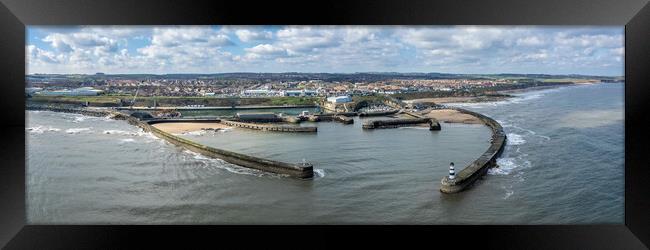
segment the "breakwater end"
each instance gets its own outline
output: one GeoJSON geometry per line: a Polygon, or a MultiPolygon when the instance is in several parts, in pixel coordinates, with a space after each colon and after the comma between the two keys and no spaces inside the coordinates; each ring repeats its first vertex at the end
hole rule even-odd
{"type": "Polygon", "coordinates": [[[317,127],[310,127],[292,126],[272,125],[253,123],[248,123],[236,121],[228,120],[222,120],[221,123],[231,126],[235,127],[251,129],[264,131],[285,132],[317,132],[317,127]]]}
{"type": "Polygon", "coordinates": [[[354,122],[353,118],[348,117],[343,115],[337,115],[333,117],[334,120],[340,122],[344,124],[353,124],[354,122]]]}
{"type": "Polygon", "coordinates": [[[482,176],[486,174],[489,168],[496,166],[496,159],[500,156],[504,149],[506,140],[506,136],[501,125],[495,120],[489,117],[476,112],[471,111],[460,108],[449,107],[462,113],[468,114],[476,117],[486,124],[492,131],[491,145],[480,157],[456,174],[454,178],[450,180],[449,176],[444,177],[441,181],[440,191],[444,193],[457,193],[466,189],[482,176]]]}
{"type": "Polygon", "coordinates": [[[363,123],[362,128],[365,129],[393,128],[401,127],[406,126],[411,126],[425,123],[429,124],[429,130],[440,130],[440,126],[438,122],[431,118],[414,118],[410,119],[399,119],[377,120],[367,121],[363,123]]]}

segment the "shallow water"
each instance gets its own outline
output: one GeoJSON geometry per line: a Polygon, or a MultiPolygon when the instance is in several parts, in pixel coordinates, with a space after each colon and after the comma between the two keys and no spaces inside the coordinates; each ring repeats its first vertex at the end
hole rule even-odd
{"type": "Polygon", "coordinates": [[[446,175],[449,161],[463,167],[484,152],[489,145],[490,130],[482,125],[442,123],[442,131],[429,131],[424,128],[406,128],[363,131],[359,117],[352,126],[332,122],[306,123],[302,126],[319,126],[317,134],[263,132],[235,128],[220,132],[204,132],[180,135],[212,146],[282,161],[300,162],[304,159],[314,165],[316,177],[312,180],[298,180],[240,167],[193,153],[168,143],[123,122],[105,118],[41,111],[29,111],[26,132],[27,148],[28,222],[36,224],[132,224],[185,224],[189,223],[228,224],[254,223],[315,224],[327,223],[510,224],[623,223],[623,119],[623,84],[602,84],[568,87],[524,93],[517,98],[503,102],[475,104],[456,104],[489,115],[501,122],[508,136],[508,143],[497,168],[492,170],[469,191],[446,196],[438,191],[440,179],[446,175]],[[590,111],[604,111],[594,119],[590,111]]]}

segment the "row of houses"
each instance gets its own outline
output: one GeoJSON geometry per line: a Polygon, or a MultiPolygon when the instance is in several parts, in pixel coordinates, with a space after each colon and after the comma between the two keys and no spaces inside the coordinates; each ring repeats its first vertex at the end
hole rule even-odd
{"type": "Polygon", "coordinates": [[[244,90],[241,92],[241,96],[251,97],[258,96],[316,96],[319,94],[317,90],[281,90],[259,89],[253,89],[251,90],[244,90]]]}

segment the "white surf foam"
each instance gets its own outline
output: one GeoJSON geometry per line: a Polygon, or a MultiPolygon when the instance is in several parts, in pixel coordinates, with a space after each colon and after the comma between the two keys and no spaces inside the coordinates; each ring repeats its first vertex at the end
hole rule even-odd
{"type": "Polygon", "coordinates": [[[542,138],[548,140],[552,139],[551,138],[547,136],[541,135],[539,135],[534,131],[517,126],[513,125],[512,126],[508,126],[526,132],[534,136],[542,138]]]}
{"type": "Polygon", "coordinates": [[[506,193],[503,199],[504,199],[504,200],[509,198],[513,193],[514,195],[514,191],[509,189],[506,189],[506,193]]]}
{"type": "Polygon", "coordinates": [[[128,138],[124,139],[119,140],[124,143],[129,142],[135,142],[135,140],[131,138],[128,138]]]}
{"type": "Polygon", "coordinates": [[[259,170],[247,168],[235,165],[216,158],[210,158],[195,152],[187,150],[184,150],[185,153],[192,155],[193,158],[203,163],[208,164],[217,168],[226,170],[232,173],[238,174],[251,175],[259,177],[264,176],[271,176],[284,177],[288,175],[285,175],[271,173],[267,173],[259,170]]]}
{"type": "Polygon", "coordinates": [[[90,130],[90,128],[70,128],[72,129],[67,129],[65,132],[69,134],[78,134],[82,132],[89,132],[90,130]]]}
{"type": "Polygon", "coordinates": [[[513,133],[508,133],[507,136],[507,143],[511,145],[521,145],[525,143],[527,141],[521,135],[513,133]]]}
{"type": "Polygon", "coordinates": [[[88,117],[87,116],[79,115],[80,116],[75,116],[72,122],[77,123],[83,122],[84,121],[88,119],[88,117]]]}
{"type": "Polygon", "coordinates": [[[513,94],[513,97],[506,99],[497,101],[489,102],[465,103],[448,103],[445,105],[460,107],[476,108],[489,107],[493,107],[501,105],[516,104],[524,103],[533,100],[537,99],[546,95],[554,92],[561,91],[564,87],[557,87],[557,88],[542,90],[533,90],[527,93],[513,94]]]}
{"type": "Polygon", "coordinates": [[[324,169],[314,169],[313,171],[316,177],[317,177],[321,178],[325,176],[326,174],[324,169]]]}
{"type": "Polygon", "coordinates": [[[529,161],[516,158],[499,158],[498,157],[497,162],[498,167],[496,167],[488,169],[488,174],[493,175],[508,175],[515,171],[517,169],[530,167],[531,163],[529,161]]]}
{"type": "Polygon", "coordinates": [[[201,136],[206,134],[206,131],[204,130],[196,130],[198,131],[193,131],[182,133],[184,135],[201,136]]]}
{"type": "Polygon", "coordinates": [[[55,132],[60,131],[60,129],[48,126],[33,126],[25,129],[30,133],[35,134],[41,134],[45,132],[55,132]]]}

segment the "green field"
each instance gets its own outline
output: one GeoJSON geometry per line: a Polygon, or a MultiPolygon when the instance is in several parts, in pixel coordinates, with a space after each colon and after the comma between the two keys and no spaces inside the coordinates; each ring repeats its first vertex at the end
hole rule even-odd
{"type": "MultiPolygon", "coordinates": [[[[320,99],[316,97],[278,97],[256,98],[232,98],[204,97],[190,96],[186,97],[166,96],[159,96],[155,97],[137,97],[133,106],[153,106],[155,100],[156,105],[161,106],[179,106],[194,105],[217,106],[232,106],[233,104],[238,106],[253,105],[312,105],[320,99]]],[[[84,104],[89,101],[90,106],[111,106],[130,105],[133,100],[133,96],[123,95],[102,95],[98,96],[35,96],[27,99],[32,102],[43,103],[74,104],[84,104]]]]}

